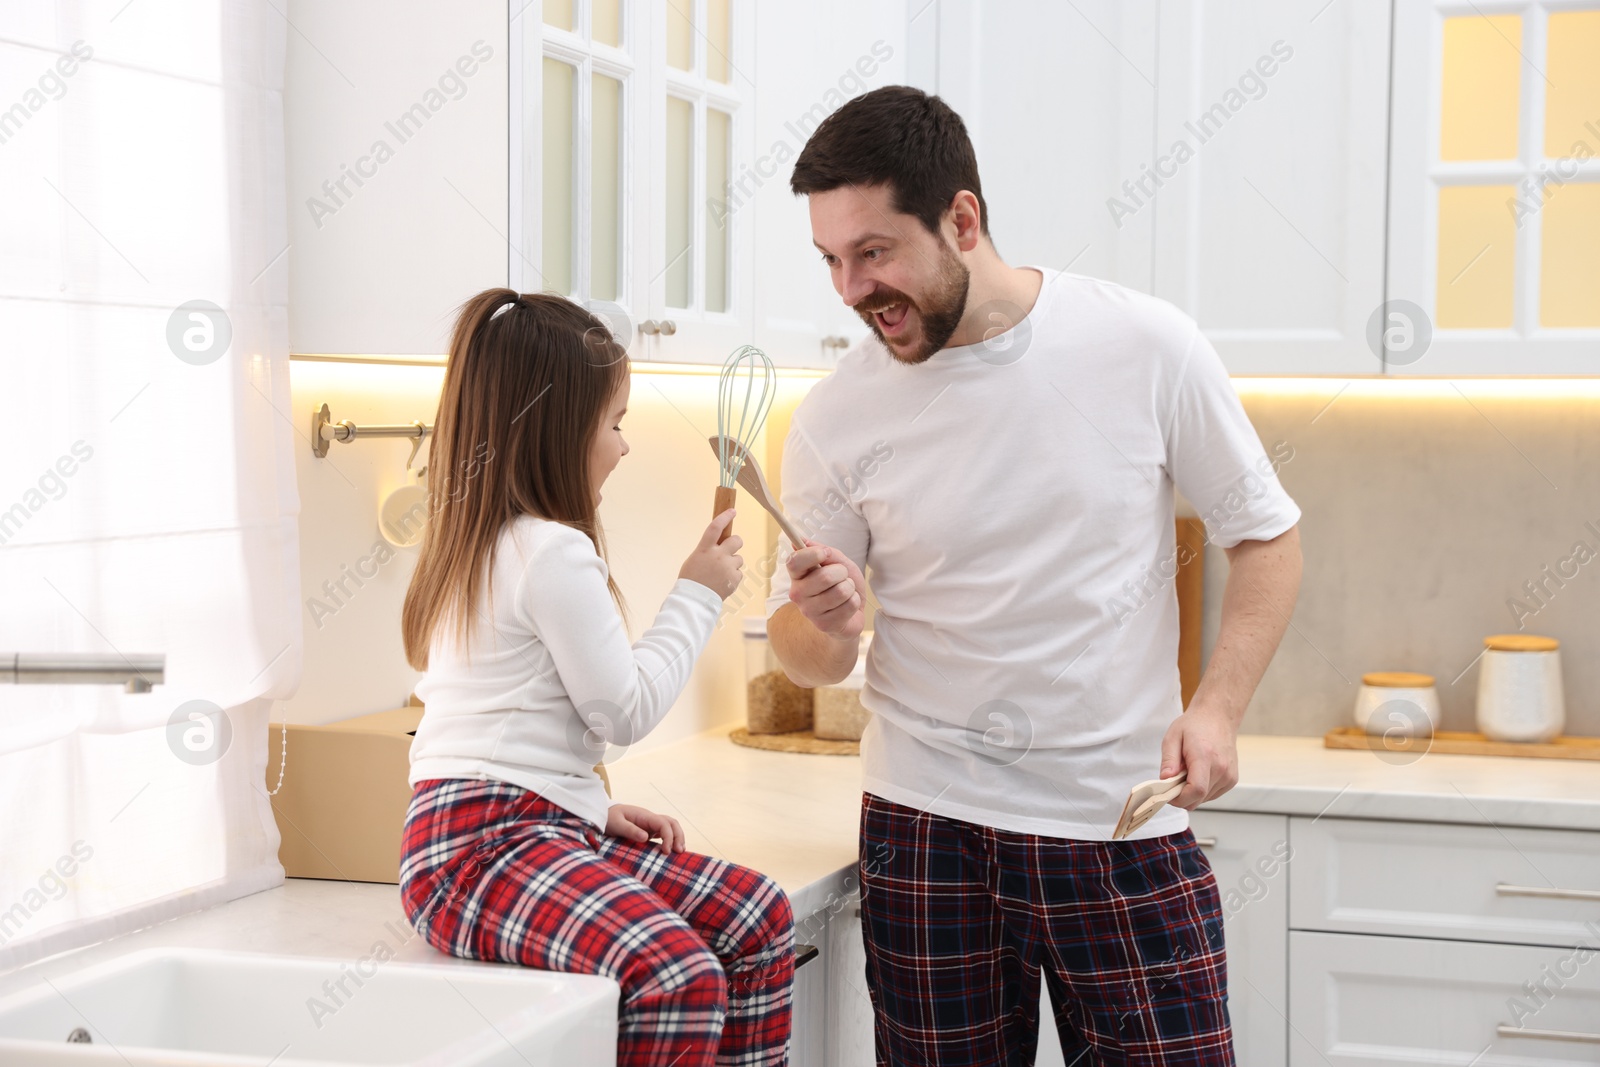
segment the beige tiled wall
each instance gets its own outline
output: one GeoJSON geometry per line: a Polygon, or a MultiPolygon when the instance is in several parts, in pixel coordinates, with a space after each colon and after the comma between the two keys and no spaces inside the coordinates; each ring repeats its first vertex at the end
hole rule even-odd
{"type": "MultiPolygon", "coordinates": [[[[1475,730],[1476,663],[1484,635],[1518,630],[1513,597],[1534,613],[1521,618],[1524,630],[1561,639],[1569,734],[1600,735],[1600,384],[1585,382],[1358,382],[1347,389],[1338,381],[1305,385],[1238,383],[1247,412],[1267,446],[1286,440],[1295,450],[1279,478],[1303,510],[1304,581],[1293,623],[1245,718],[1245,732],[1315,735],[1348,723],[1362,672],[1385,669],[1417,670],[1436,675],[1446,730],[1475,730]],[[1572,577],[1549,579],[1582,541],[1586,549],[1564,568],[1572,577]],[[1525,582],[1544,582],[1543,605],[1527,594],[1525,582]]],[[[1227,565],[1221,550],[1207,550],[1206,654],[1214,643],[1227,565]]]]}

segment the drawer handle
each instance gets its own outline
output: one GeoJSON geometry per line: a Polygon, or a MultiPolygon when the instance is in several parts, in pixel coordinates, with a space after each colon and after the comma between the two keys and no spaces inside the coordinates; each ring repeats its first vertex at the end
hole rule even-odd
{"type": "Polygon", "coordinates": [[[1523,896],[1593,901],[1600,901],[1600,890],[1572,889],[1564,889],[1549,887],[1518,886],[1499,882],[1496,886],[1496,893],[1503,896],[1523,896]]]}
{"type": "Polygon", "coordinates": [[[1198,847],[1203,848],[1215,848],[1217,844],[1217,837],[1197,837],[1195,840],[1198,847]]]}
{"type": "Polygon", "coordinates": [[[813,945],[799,943],[795,944],[796,955],[794,969],[797,970],[819,956],[819,949],[813,945]]]}
{"type": "Polygon", "coordinates": [[[1497,1026],[1497,1037],[1520,1037],[1594,1044],[1600,1044],[1600,1034],[1579,1032],[1522,1028],[1502,1023],[1497,1026]]]}

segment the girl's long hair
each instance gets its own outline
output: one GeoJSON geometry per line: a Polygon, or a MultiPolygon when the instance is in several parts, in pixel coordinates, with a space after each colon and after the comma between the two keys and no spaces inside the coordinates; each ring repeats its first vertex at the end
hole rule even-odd
{"type": "MultiPolygon", "coordinates": [[[[477,625],[490,623],[477,599],[488,583],[500,532],[514,518],[528,514],[567,525],[586,533],[603,559],[606,551],[596,509],[597,487],[591,484],[589,452],[612,396],[628,372],[627,353],[598,318],[562,297],[497,288],[482,292],[462,305],[453,331],[429,458],[429,520],[401,614],[406,659],[414,669],[425,670],[435,629],[448,622],[456,640],[464,645],[477,625]]],[[[613,598],[622,606],[617,586],[610,582],[613,598]]]]}

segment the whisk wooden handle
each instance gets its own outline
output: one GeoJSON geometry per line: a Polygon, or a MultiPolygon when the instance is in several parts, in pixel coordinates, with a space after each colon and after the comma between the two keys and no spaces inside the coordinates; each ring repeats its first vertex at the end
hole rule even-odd
{"type": "MultiPolygon", "coordinates": [[[[713,513],[714,517],[735,506],[737,494],[736,487],[718,486],[715,492],[713,513]]],[[[732,523],[730,522],[719,537],[718,544],[724,542],[732,532],[732,523]]]]}

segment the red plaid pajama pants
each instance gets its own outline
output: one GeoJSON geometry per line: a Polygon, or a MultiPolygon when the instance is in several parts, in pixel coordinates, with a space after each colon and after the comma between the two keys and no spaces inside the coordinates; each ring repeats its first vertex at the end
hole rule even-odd
{"type": "Polygon", "coordinates": [[[1235,1064],[1227,1005],[1221,900],[1212,870],[1190,831],[1134,841],[1075,841],[1004,831],[926,813],[865,793],[861,820],[861,911],[868,958],[868,989],[874,1004],[878,1064],[899,1067],[967,1067],[1033,1064],[1037,1045],[1040,974],[1045,973],[1066,1064],[1081,1067],[1231,1067],[1235,1064]]]}
{"type": "Polygon", "coordinates": [[[618,1065],[782,1065],[787,1056],[794,957],[793,917],[787,897],[777,883],[755,871],[688,851],[669,854],[655,844],[640,845],[600,834],[591,824],[527,790],[494,780],[434,779],[416,784],[403,835],[400,887],[407,918],[432,947],[455,956],[609,977],[621,984],[618,1065]]]}

